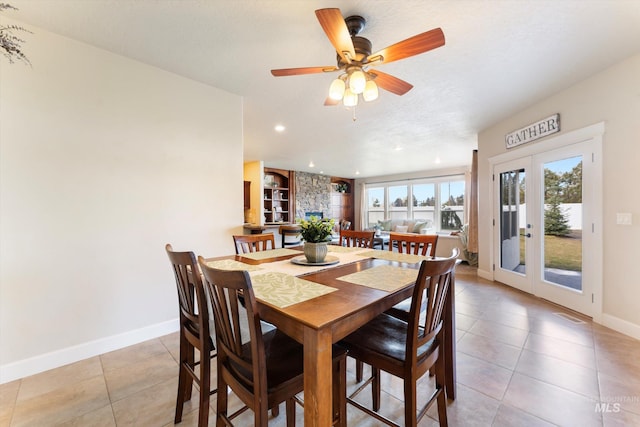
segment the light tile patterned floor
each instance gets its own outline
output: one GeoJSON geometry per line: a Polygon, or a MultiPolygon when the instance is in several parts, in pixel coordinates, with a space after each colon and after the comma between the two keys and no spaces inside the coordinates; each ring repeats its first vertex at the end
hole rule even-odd
{"type": "MultiPolygon", "coordinates": [[[[448,405],[449,426],[640,426],[640,342],[584,319],[579,324],[557,315],[565,310],[502,285],[478,279],[468,266],[462,265],[457,276],[456,290],[458,373],[458,398],[448,405]]],[[[0,386],[0,426],[172,426],[177,384],[178,336],[169,335],[0,386]]],[[[402,421],[402,383],[396,378],[384,376],[381,413],[402,421]]],[[[376,426],[380,424],[354,408],[348,407],[349,426],[376,426]]],[[[197,401],[186,405],[182,426],[197,426],[197,401]]],[[[434,406],[419,426],[437,426],[437,412],[434,406]]],[[[252,426],[252,413],[248,410],[237,422],[238,426],[252,426]]],[[[348,376],[348,389],[355,388],[354,365],[350,360],[348,376]]],[[[271,420],[273,426],[285,426],[284,406],[280,416],[271,420]]],[[[210,425],[215,425],[215,396],[210,407],[210,425]]],[[[303,411],[298,407],[297,424],[303,425],[303,411]]],[[[359,396],[367,403],[370,393],[366,390],[359,396]]],[[[421,382],[427,387],[431,380],[427,377],[421,382]]]]}

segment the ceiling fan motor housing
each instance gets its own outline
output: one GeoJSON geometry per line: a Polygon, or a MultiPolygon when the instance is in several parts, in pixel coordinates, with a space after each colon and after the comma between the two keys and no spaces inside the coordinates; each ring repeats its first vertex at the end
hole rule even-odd
{"type": "MultiPolygon", "coordinates": [[[[363,37],[357,36],[364,28],[366,24],[366,20],[361,16],[356,15],[345,18],[345,22],[347,26],[354,48],[356,54],[356,58],[351,58],[352,62],[356,62],[361,65],[366,58],[371,55],[372,45],[370,41],[363,37]]],[[[337,54],[337,62],[340,69],[348,64],[341,58],[340,54],[337,54]]]]}

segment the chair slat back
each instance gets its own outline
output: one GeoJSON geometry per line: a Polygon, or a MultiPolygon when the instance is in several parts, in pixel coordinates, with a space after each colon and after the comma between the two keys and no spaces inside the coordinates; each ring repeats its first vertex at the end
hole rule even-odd
{"type": "Polygon", "coordinates": [[[392,251],[397,247],[397,252],[425,256],[435,256],[437,243],[438,239],[438,235],[431,235],[396,233],[390,233],[389,238],[389,250],[392,251]]]}
{"type": "Polygon", "coordinates": [[[420,347],[436,337],[442,326],[442,319],[446,298],[453,276],[459,250],[455,247],[450,258],[443,259],[422,261],[412,298],[408,329],[407,346],[407,354],[417,358],[417,352],[420,347]],[[424,300],[426,304],[426,314],[421,317],[421,309],[424,300]]]}
{"type": "Polygon", "coordinates": [[[287,246],[297,246],[301,245],[301,229],[299,225],[283,225],[279,227],[279,232],[281,235],[281,247],[284,248],[287,246]],[[287,236],[291,237],[295,240],[287,240],[286,238],[287,236]]]}
{"type": "Polygon", "coordinates": [[[273,233],[269,233],[265,234],[245,235],[235,235],[233,236],[236,254],[249,253],[266,250],[275,249],[275,239],[273,233]]]}
{"type": "Polygon", "coordinates": [[[207,306],[207,302],[205,293],[195,256],[193,252],[177,252],[173,250],[171,245],[167,244],[165,248],[173,268],[177,289],[179,303],[180,321],[181,327],[187,338],[193,345],[198,346],[198,342],[209,339],[209,312],[207,306]]]}
{"type": "Polygon", "coordinates": [[[373,242],[375,231],[366,231],[344,230],[340,229],[340,246],[355,247],[370,248],[373,246],[373,242]]]}
{"type": "Polygon", "coordinates": [[[200,266],[203,272],[205,284],[210,299],[216,330],[216,342],[218,349],[218,361],[234,378],[227,378],[227,381],[238,381],[258,395],[262,395],[266,398],[267,389],[265,352],[261,330],[258,308],[248,272],[223,270],[208,267],[203,258],[199,257],[200,266]],[[248,331],[243,331],[240,319],[246,317],[248,331]]]}

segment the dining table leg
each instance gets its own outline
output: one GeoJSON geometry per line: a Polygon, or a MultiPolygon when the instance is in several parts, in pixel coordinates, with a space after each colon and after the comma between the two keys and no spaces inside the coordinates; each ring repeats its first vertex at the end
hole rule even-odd
{"type": "Polygon", "coordinates": [[[306,327],[304,333],[304,426],[323,427],[332,425],[332,338],[330,329],[314,329],[306,327]]]}

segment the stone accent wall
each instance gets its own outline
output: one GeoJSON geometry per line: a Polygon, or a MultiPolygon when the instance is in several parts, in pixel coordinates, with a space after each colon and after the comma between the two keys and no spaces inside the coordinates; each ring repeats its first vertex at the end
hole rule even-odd
{"type": "Polygon", "coordinates": [[[331,190],[331,180],[330,176],[295,171],[295,198],[296,218],[304,218],[304,212],[319,211],[323,212],[324,217],[327,218],[331,216],[331,210],[330,206],[331,198],[330,194],[331,190]]]}

